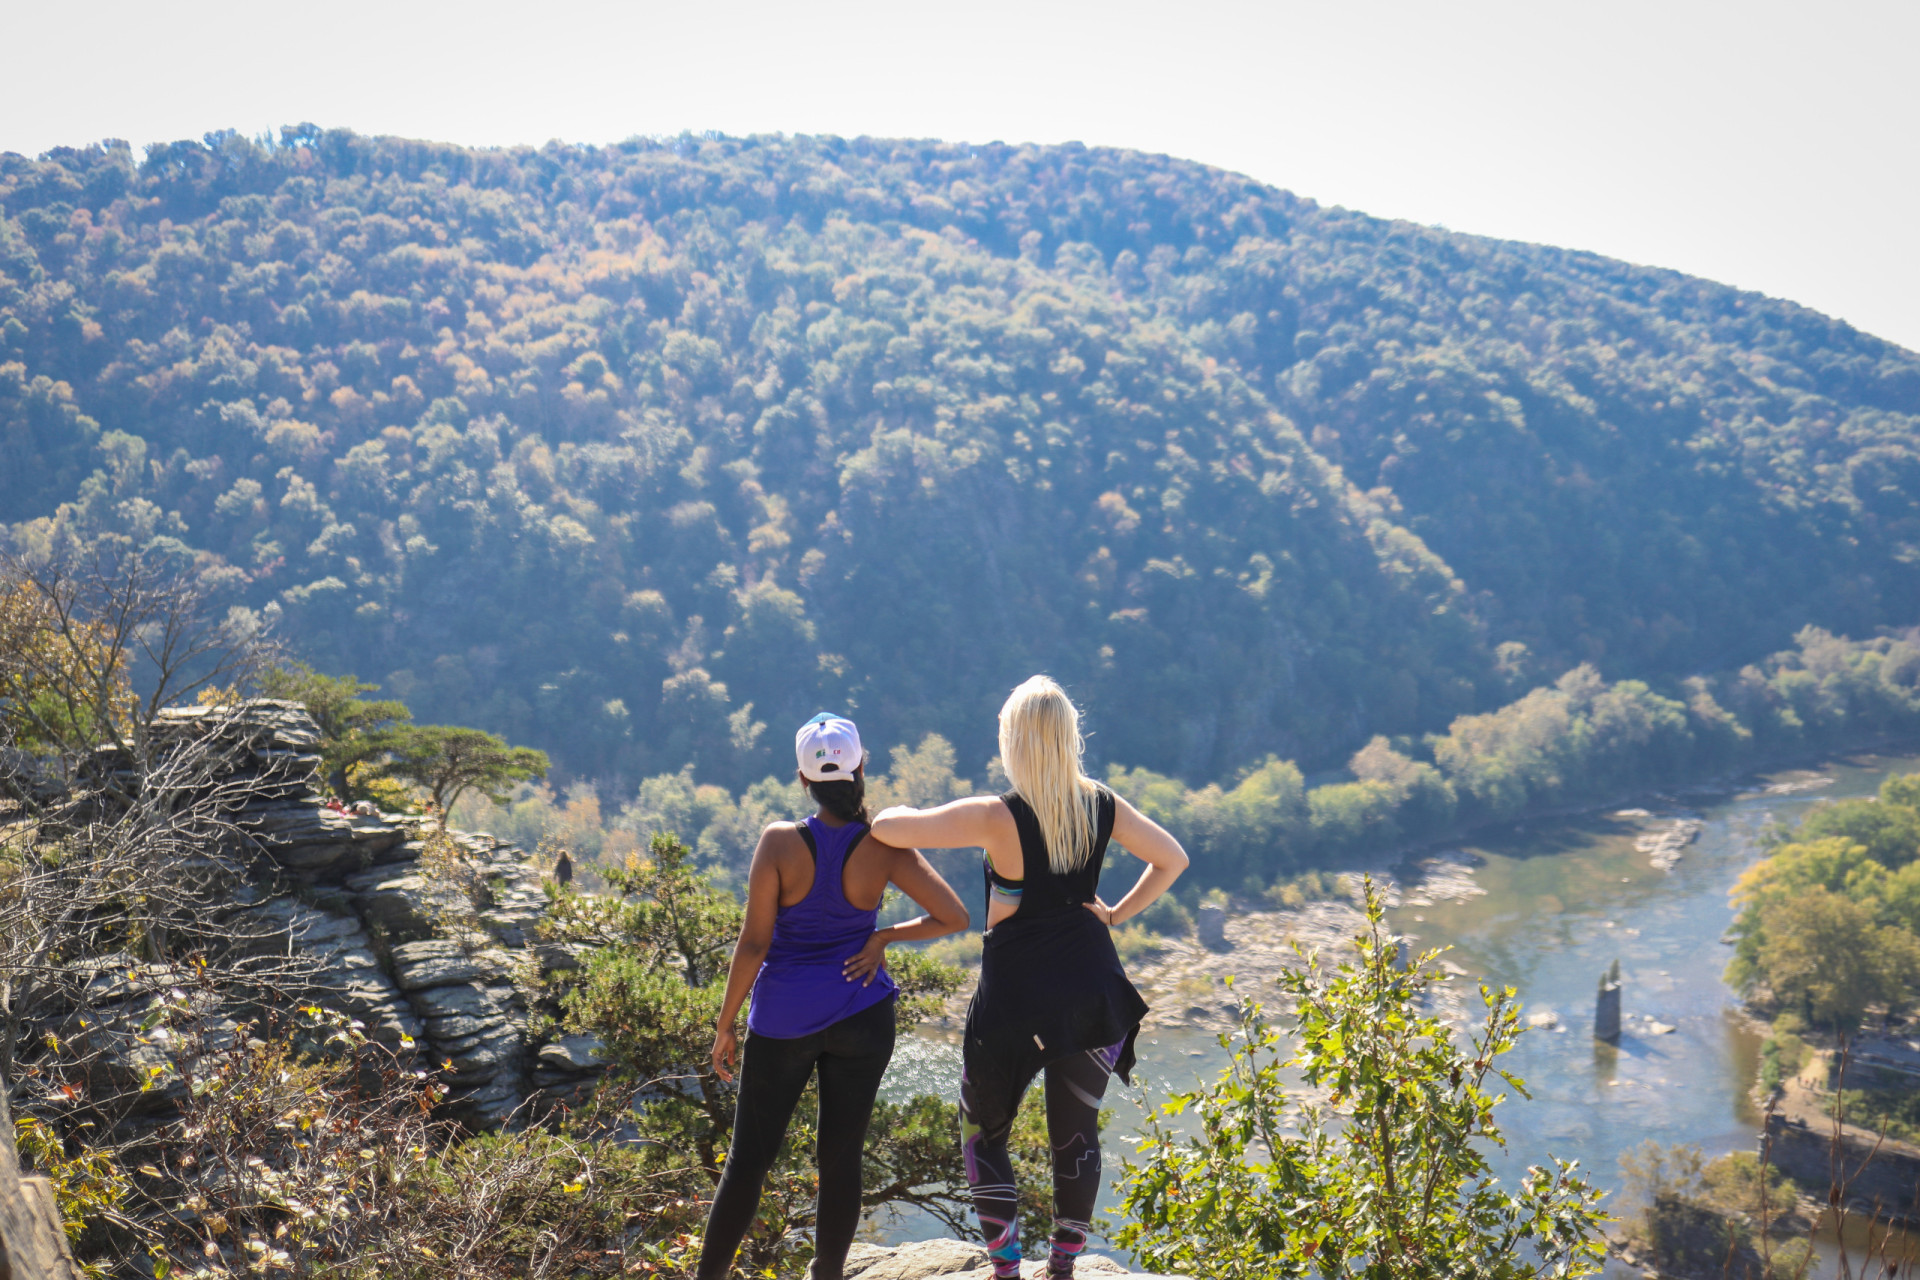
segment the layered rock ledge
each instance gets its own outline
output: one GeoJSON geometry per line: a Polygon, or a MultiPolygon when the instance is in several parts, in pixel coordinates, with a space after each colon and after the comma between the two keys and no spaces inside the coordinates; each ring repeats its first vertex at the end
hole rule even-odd
{"type": "MultiPolygon", "coordinates": [[[[302,998],[335,1008],[360,1021],[370,1039],[395,1053],[403,1065],[432,1071],[449,1089],[443,1110],[472,1128],[496,1127],[524,1108],[534,1112],[584,1098],[603,1071],[598,1042],[591,1036],[535,1037],[529,1033],[528,1000],[520,985],[529,977],[577,967],[578,958],[565,948],[537,942],[537,926],[548,904],[538,871],[519,847],[483,833],[447,832],[485,901],[476,906],[456,887],[437,883],[422,861],[432,829],[411,816],[349,813],[327,804],[320,793],[318,728],[299,703],[262,699],[223,713],[214,731],[210,708],[186,708],[164,714],[174,733],[219,732],[225,783],[242,783],[248,802],[232,817],[254,871],[238,897],[235,933],[252,946],[293,960],[302,998]]],[[[123,993],[130,1025],[177,976],[157,971],[123,993]]],[[[118,1064],[130,1072],[142,1064],[127,1060],[118,1064]]]]}

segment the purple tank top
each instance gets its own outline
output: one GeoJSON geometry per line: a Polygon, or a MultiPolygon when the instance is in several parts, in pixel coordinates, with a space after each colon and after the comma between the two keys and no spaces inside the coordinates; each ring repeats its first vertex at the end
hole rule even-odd
{"type": "Polygon", "coordinates": [[[867,985],[845,979],[842,965],[865,945],[875,928],[878,911],[855,908],[844,896],[843,875],[846,856],[868,832],[865,824],[851,823],[835,828],[810,817],[806,822],[816,849],[814,880],[808,894],[799,903],[779,908],[769,949],[756,980],[748,1020],[750,1030],[762,1036],[789,1040],[817,1033],[892,996],[898,987],[884,969],[867,985]]]}

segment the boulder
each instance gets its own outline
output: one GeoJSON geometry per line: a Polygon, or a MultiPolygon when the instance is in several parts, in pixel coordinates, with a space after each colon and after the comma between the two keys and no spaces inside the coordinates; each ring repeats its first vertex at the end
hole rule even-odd
{"type": "Polygon", "coordinates": [[[536,1057],[541,1067],[564,1072],[581,1073],[600,1070],[605,1066],[604,1046],[599,1037],[587,1033],[561,1037],[543,1046],[536,1057]]]}
{"type": "MultiPolygon", "coordinates": [[[[985,1248],[978,1244],[949,1239],[934,1239],[891,1247],[857,1243],[850,1249],[844,1270],[845,1280],[923,1280],[928,1277],[952,1276],[956,1280],[990,1280],[992,1269],[985,1248]]],[[[1183,1277],[1161,1277],[1132,1272],[1119,1262],[1103,1256],[1087,1254],[1077,1260],[1076,1275],[1109,1277],[1113,1280],[1187,1280],[1183,1277]]],[[[1030,1280],[1039,1280],[1047,1274],[1045,1257],[1024,1262],[1021,1273],[1030,1280]]]]}
{"type": "Polygon", "coordinates": [[[969,1273],[990,1265],[986,1249],[981,1245],[950,1239],[933,1239],[888,1248],[869,1244],[856,1244],[850,1250],[844,1270],[846,1280],[921,1280],[926,1277],[969,1273]]]}

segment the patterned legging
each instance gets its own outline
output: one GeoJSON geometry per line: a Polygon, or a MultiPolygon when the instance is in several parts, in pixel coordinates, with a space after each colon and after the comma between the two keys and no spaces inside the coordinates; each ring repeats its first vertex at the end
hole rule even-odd
{"type": "Polygon", "coordinates": [[[974,1205],[998,1277],[1018,1276],[1021,1259],[1018,1195],[1008,1142],[1018,1105],[1036,1074],[1044,1070],[1047,1127],[1053,1156],[1054,1214],[1048,1270],[1052,1275],[1069,1277],[1091,1231],[1090,1220],[1099,1194],[1101,1169],[1098,1116],[1101,1101],[1123,1044],[1117,1044],[1047,1061],[1036,1053],[1022,1062],[996,1061],[969,1048],[965,1056],[960,1101],[964,1159],[974,1205]]]}

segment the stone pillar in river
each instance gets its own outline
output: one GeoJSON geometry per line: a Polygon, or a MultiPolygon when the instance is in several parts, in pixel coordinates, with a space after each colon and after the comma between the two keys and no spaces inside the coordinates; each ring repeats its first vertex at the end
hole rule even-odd
{"type": "Polygon", "coordinates": [[[1594,1035],[1597,1040],[1617,1044],[1621,1031],[1621,997],[1620,968],[1616,958],[1607,973],[1603,974],[1599,983],[1596,1004],[1594,1035]]]}
{"type": "Polygon", "coordinates": [[[1228,946],[1225,930],[1227,914],[1224,908],[1212,903],[1202,903],[1196,914],[1196,933],[1202,945],[1212,950],[1225,950],[1228,946]]]}

